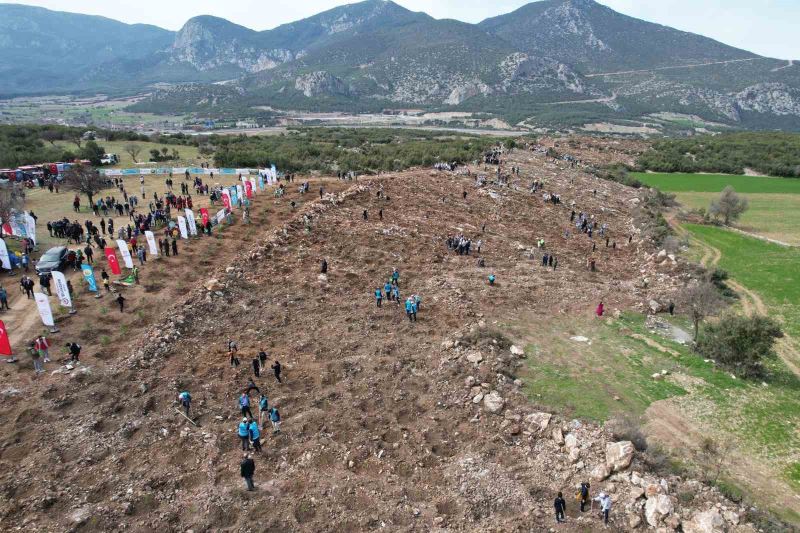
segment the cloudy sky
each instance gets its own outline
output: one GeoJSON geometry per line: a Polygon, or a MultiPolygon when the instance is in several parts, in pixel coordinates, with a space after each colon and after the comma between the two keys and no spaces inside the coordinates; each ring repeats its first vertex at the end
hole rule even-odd
{"type": "MultiPolygon", "coordinates": [[[[598,0],[602,3],[625,14],[711,37],[725,43],[763,55],[786,59],[800,59],[800,40],[797,35],[800,18],[800,0],[598,0]]],[[[175,30],[179,29],[188,18],[203,14],[215,15],[254,29],[263,30],[315,14],[319,12],[352,1],[344,0],[79,0],[31,0],[22,3],[60,10],[100,15],[132,23],[148,23],[175,30]]],[[[424,11],[437,18],[453,18],[468,22],[477,22],[485,18],[508,12],[526,4],[529,0],[395,0],[401,5],[415,11],[424,11]]]]}

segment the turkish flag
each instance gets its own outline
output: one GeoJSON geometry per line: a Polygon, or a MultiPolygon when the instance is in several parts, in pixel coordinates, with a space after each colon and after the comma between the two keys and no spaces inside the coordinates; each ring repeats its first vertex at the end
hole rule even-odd
{"type": "Polygon", "coordinates": [[[12,228],[10,224],[6,222],[7,223],[3,223],[2,228],[4,236],[5,235],[9,235],[9,236],[13,234],[13,232],[12,228]]]}
{"type": "Polygon", "coordinates": [[[245,183],[246,195],[248,199],[252,199],[253,198],[253,194],[252,183],[248,180],[249,181],[245,181],[245,183]]]}
{"type": "Polygon", "coordinates": [[[0,320],[0,355],[5,356],[11,356],[13,355],[7,331],[4,323],[0,320]]]}
{"type": "Polygon", "coordinates": [[[223,193],[222,196],[222,201],[224,206],[226,210],[231,210],[231,201],[230,197],[227,193],[223,193]]]}
{"type": "Polygon", "coordinates": [[[209,219],[209,213],[207,208],[202,208],[200,209],[202,220],[202,225],[204,228],[208,225],[209,219]]]}
{"type": "Polygon", "coordinates": [[[111,269],[113,274],[117,275],[121,275],[121,270],[116,256],[113,248],[107,246],[104,251],[106,258],[111,269]]]}

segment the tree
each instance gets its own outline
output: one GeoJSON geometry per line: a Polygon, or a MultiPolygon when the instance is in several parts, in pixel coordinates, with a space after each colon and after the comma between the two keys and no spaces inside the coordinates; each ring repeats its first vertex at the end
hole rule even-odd
{"type": "Polygon", "coordinates": [[[707,281],[704,281],[687,287],[682,294],[680,299],[686,309],[687,309],[693,324],[694,332],[694,341],[697,342],[698,338],[700,322],[709,316],[715,315],[724,305],[724,301],[717,289],[713,284],[707,281]]]}
{"type": "Polygon", "coordinates": [[[730,221],[737,221],[748,208],[748,202],[746,198],[739,196],[731,186],[727,186],[722,192],[718,199],[711,202],[709,210],[709,213],[716,218],[723,217],[725,225],[729,225],[730,221]]]}
{"type": "Polygon", "coordinates": [[[134,143],[129,143],[124,145],[124,151],[130,155],[134,162],[134,163],[138,163],[138,157],[142,150],[141,145],[134,143]]]}
{"type": "Polygon", "coordinates": [[[61,140],[62,136],[60,132],[53,130],[44,130],[41,135],[42,140],[48,142],[53,146],[55,146],[55,141],[61,140]]]}
{"type": "Polygon", "coordinates": [[[80,154],[82,158],[90,161],[92,165],[100,165],[103,157],[105,153],[105,149],[101,146],[97,144],[95,140],[89,140],[86,144],[81,150],[80,154]]]}
{"type": "Polygon", "coordinates": [[[75,130],[70,130],[67,134],[68,140],[74,143],[80,149],[82,145],[82,135],[79,131],[75,130]]]}
{"type": "Polygon", "coordinates": [[[9,183],[0,187],[0,218],[4,222],[10,220],[11,214],[22,209],[24,205],[25,193],[23,189],[14,183],[9,183]]]}
{"type": "Polygon", "coordinates": [[[106,181],[97,171],[90,166],[86,165],[75,165],[64,173],[63,185],[65,189],[77,191],[86,195],[90,205],[93,204],[93,196],[106,187],[106,181]]]}
{"type": "Polygon", "coordinates": [[[700,353],[727,368],[738,376],[746,378],[764,376],[764,360],[777,358],[774,348],[775,339],[784,336],[778,323],[771,318],[759,315],[750,317],[737,315],[723,317],[719,322],[706,326],[697,347],[700,353]]]}

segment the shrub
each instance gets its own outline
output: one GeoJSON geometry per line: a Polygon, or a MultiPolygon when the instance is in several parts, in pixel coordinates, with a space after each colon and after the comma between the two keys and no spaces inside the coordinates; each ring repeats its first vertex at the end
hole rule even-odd
{"type": "Polygon", "coordinates": [[[747,378],[761,377],[765,374],[764,361],[776,358],[776,354],[773,348],[775,339],[783,336],[779,324],[771,318],[763,316],[750,317],[731,315],[722,318],[718,323],[706,325],[697,346],[698,352],[720,364],[740,377],[747,378]]]}

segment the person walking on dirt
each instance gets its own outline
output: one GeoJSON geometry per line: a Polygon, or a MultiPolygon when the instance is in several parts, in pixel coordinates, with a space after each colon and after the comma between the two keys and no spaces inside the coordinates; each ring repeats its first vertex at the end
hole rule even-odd
{"type": "Polygon", "coordinates": [[[75,364],[79,364],[79,358],[82,346],[74,342],[70,343],[66,343],[66,346],[70,354],[70,358],[71,362],[75,364]]]}
{"type": "Polygon", "coordinates": [[[6,289],[1,285],[0,286],[0,310],[10,310],[10,308],[8,304],[8,294],[6,289]]]}
{"type": "Polygon", "coordinates": [[[257,357],[252,359],[252,365],[254,372],[255,377],[260,377],[260,371],[261,367],[259,359],[257,357]]]}
{"type": "Polygon", "coordinates": [[[362,214],[363,220],[366,221],[368,220],[368,211],[365,209],[362,214]]]}
{"type": "Polygon", "coordinates": [[[321,274],[326,274],[328,269],[328,264],[326,260],[323,257],[320,270],[321,274]]]}
{"type": "Polygon", "coordinates": [[[35,347],[35,343],[31,342],[27,350],[32,360],[35,374],[37,375],[44,372],[43,364],[40,357],[39,352],[35,347]]]}
{"type": "Polygon", "coordinates": [[[33,294],[34,282],[25,274],[21,279],[20,284],[22,289],[25,293],[28,299],[33,298],[33,294]]]}
{"type": "Polygon", "coordinates": [[[261,392],[259,388],[254,382],[251,378],[248,382],[247,387],[246,387],[244,392],[249,396],[250,392],[252,391],[256,391],[256,393],[260,394],[261,392]]]}
{"type": "Polygon", "coordinates": [[[281,419],[280,414],[276,406],[273,406],[270,410],[269,415],[273,428],[273,434],[279,433],[280,429],[281,419]]]}
{"type": "Polygon", "coordinates": [[[260,437],[259,424],[253,419],[250,423],[248,428],[250,437],[253,447],[256,452],[261,452],[262,450],[260,441],[260,437]]]}
{"type": "Polygon", "coordinates": [[[611,497],[605,493],[601,493],[598,497],[594,498],[594,501],[598,501],[600,504],[600,509],[603,515],[604,524],[608,526],[609,516],[612,504],[611,497]]]}
{"type": "Polygon", "coordinates": [[[382,303],[382,293],[380,287],[379,287],[375,289],[375,293],[376,303],[377,307],[380,308],[382,303]]]}
{"type": "Polygon", "coordinates": [[[398,286],[399,282],[399,279],[400,275],[398,269],[394,266],[392,273],[391,279],[393,284],[398,286]]]}
{"type": "Polygon", "coordinates": [[[266,352],[262,350],[262,351],[259,352],[258,357],[260,365],[260,370],[263,371],[266,367],[266,363],[268,356],[266,352]]]}
{"type": "Polygon", "coordinates": [[[87,259],[87,264],[94,264],[93,257],[93,250],[91,246],[91,245],[86,244],[88,245],[84,248],[84,253],[87,259]]]}
{"type": "Polygon", "coordinates": [[[172,254],[173,256],[177,256],[178,255],[177,240],[173,237],[171,245],[172,254]]]}
{"type": "Polygon", "coordinates": [[[110,291],[109,276],[104,267],[101,271],[101,277],[104,287],[108,293],[110,291]]]}
{"type": "Polygon", "coordinates": [[[276,380],[280,383],[282,383],[281,376],[282,367],[279,361],[276,360],[274,364],[271,367],[273,370],[276,380]]]}
{"type": "Polygon", "coordinates": [[[415,312],[413,299],[410,296],[405,303],[405,309],[409,322],[416,322],[416,312],[415,312]]]}
{"type": "Polygon", "coordinates": [[[48,340],[43,336],[41,335],[34,340],[35,348],[38,352],[44,363],[50,362],[49,353],[49,348],[50,346],[48,340]]]}
{"type": "Polygon", "coordinates": [[[674,313],[675,305],[673,301],[670,301],[668,307],[668,309],[670,316],[674,316],[674,313]]]}
{"type": "Polygon", "coordinates": [[[391,301],[392,297],[392,284],[388,279],[387,281],[384,285],[384,290],[385,296],[388,301],[391,301]]]}
{"type": "Polygon", "coordinates": [[[246,451],[250,449],[249,434],[249,426],[247,418],[243,418],[238,427],[238,435],[241,441],[242,449],[246,451]]]}
{"type": "Polygon", "coordinates": [[[122,294],[119,294],[115,301],[116,301],[119,306],[120,313],[124,313],[124,303],[126,300],[123,296],[122,294]]]}
{"type": "Polygon", "coordinates": [[[554,500],[554,504],[557,523],[565,522],[566,503],[563,497],[562,492],[558,492],[557,498],[554,500]]]}
{"type": "Polygon", "coordinates": [[[604,311],[604,303],[601,301],[598,305],[595,311],[596,316],[599,318],[603,317],[604,311]]]}
{"type": "Polygon", "coordinates": [[[240,465],[240,474],[242,478],[244,478],[246,485],[246,490],[251,491],[255,490],[253,479],[254,474],[255,470],[255,463],[250,455],[251,454],[243,454],[243,459],[240,465]]]}
{"type": "Polygon", "coordinates": [[[488,277],[488,279],[490,286],[494,286],[494,285],[496,278],[494,274],[490,274],[488,277]]]}
{"type": "Polygon", "coordinates": [[[186,417],[190,419],[190,414],[191,396],[188,391],[182,391],[178,396],[179,403],[183,406],[185,413],[186,417]]]}
{"type": "Polygon", "coordinates": [[[239,403],[242,416],[247,416],[253,418],[252,412],[250,408],[250,400],[249,396],[246,392],[242,393],[239,399],[239,403]]]}
{"type": "Polygon", "coordinates": [[[582,482],[580,486],[579,496],[580,498],[580,511],[583,512],[585,511],[585,506],[589,504],[590,500],[590,492],[589,494],[590,484],[587,482],[582,482]]]}
{"type": "Polygon", "coordinates": [[[268,417],[269,405],[268,397],[264,394],[261,394],[259,400],[258,406],[259,410],[259,424],[261,428],[265,428],[265,417],[268,417]]]}

